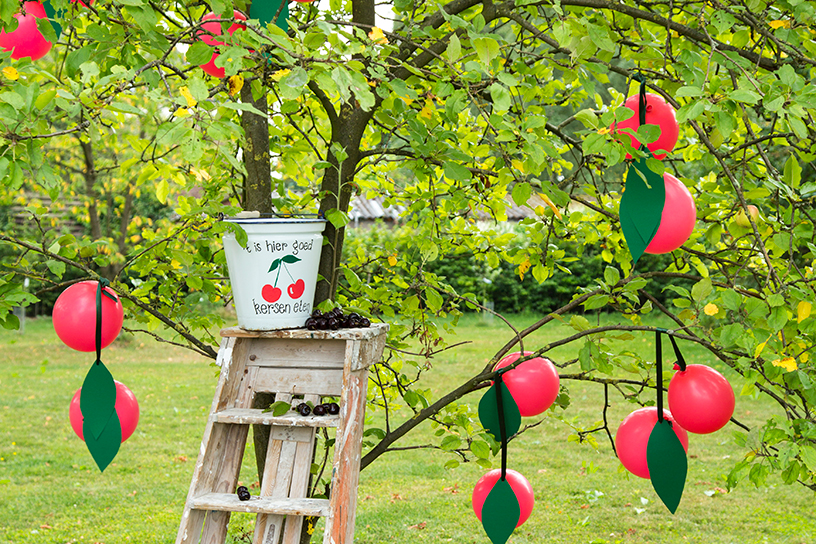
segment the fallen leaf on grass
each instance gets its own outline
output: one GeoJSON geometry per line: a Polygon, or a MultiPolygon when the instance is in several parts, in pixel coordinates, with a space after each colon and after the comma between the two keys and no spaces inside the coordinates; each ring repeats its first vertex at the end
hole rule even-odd
{"type": "Polygon", "coordinates": [[[53,529],[53,527],[49,525],[45,524],[44,524],[39,527],[42,529],[53,529]]]}
{"type": "Polygon", "coordinates": [[[405,500],[403,497],[396,493],[393,493],[390,502],[393,503],[399,501],[405,500]]]}
{"type": "Polygon", "coordinates": [[[409,531],[411,529],[416,529],[420,530],[425,529],[426,525],[426,522],[421,522],[421,523],[414,525],[408,527],[409,531]]]}
{"type": "Polygon", "coordinates": [[[456,494],[459,492],[459,488],[458,484],[455,484],[451,487],[449,487],[443,488],[443,491],[453,493],[451,494],[456,494]]]}

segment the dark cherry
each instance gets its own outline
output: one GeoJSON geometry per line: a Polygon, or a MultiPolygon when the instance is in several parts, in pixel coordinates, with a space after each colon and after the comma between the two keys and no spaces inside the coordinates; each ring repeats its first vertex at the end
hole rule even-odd
{"type": "Polygon", "coordinates": [[[360,326],[364,328],[370,327],[371,323],[369,319],[367,318],[363,318],[362,317],[360,326]]]}
{"type": "Polygon", "coordinates": [[[296,408],[298,412],[301,416],[308,416],[313,411],[307,403],[300,403],[296,408]]]}
{"type": "Polygon", "coordinates": [[[327,407],[323,404],[319,404],[314,407],[313,412],[314,416],[325,416],[328,412],[327,407]]]}
{"type": "Polygon", "coordinates": [[[248,490],[245,486],[239,486],[236,491],[236,492],[240,501],[246,501],[250,500],[251,496],[249,491],[248,490]]]}
{"type": "Polygon", "coordinates": [[[333,402],[326,405],[328,413],[331,415],[338,415],[340,411],[340,406],[336,403],[333,402]]]}

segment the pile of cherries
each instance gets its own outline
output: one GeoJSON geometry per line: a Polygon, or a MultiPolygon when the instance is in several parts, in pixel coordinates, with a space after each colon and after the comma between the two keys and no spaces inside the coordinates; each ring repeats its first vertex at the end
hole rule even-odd
{"type": "Polygon", "coordinates": [[[340,414],[340,406],[336,403],[333,402],[329,403],[315,405],[313,409],[308,403],[299,403],[295,410],[302,416],[308,416],[312,412],[315,416],[336,415],[340,414]]]}
{"type": "Polygon", "coordinates": [[[356,313],[344,314],[341,308],[335,308],[325,314],[318,309],[314,310],[309,318],[307,318],[305,325],[308,330],[336,330],[342,328],[368,328],[371,324],[370,320],[356,313]]]}
{"type": "Polygon", "coordinates": [[[239,500],[243,501],[247,501],[250,500],[251,496],[246,486],[239,486],[236,491],[237,497],[238,495],[239,500]]]}

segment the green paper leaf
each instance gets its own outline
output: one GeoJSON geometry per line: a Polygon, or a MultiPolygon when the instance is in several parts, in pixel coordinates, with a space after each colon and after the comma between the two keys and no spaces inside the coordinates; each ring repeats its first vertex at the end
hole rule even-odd
{"type": "Polygon", "coordinates": [[[662,177],[647,167],[647,160],[652,157],[649,152],[649,157],[633,162],[627,174],[625,189],[621,197],[620,206],[620,224],[635,265],[655,235],[661,222],[663,209],[665,202],[665,186],[662,177]]]}
{"type": "Polygon", "coordinates": [[[287,255],[282,258],[283,263],[292,264],[300,261],[301,259],[293,255],[287,255]]]}
{"type": "Polygon", "coordinates": [[[87,425],[87,418],[83,425],[83,432],[86,444],[88,449],[101,472],[103,472],[117,454],[122,441],[122,436],[121,425],[117,414],[114,412],[109,419],[102,432],[98,437],[94,437],[87,425]]]}
{"type": "Polygon", "coordinates": [[[83,431],[86,437],[86,442],[89,434],[96,438],[100,436],[114,413],[116,397],[116,387],[112,375],[101,361],[96,361],[89,370],[82,385],[80,400],[80,407],[83,418],[83,431]]]}
{"type": "Polygon", "coordinates": [[[269,272],[271,272],[278,268],[281,262],[281,259],[275,259],[272,263],[268,271],[269,272]]]}
{"type": "Polygon", "coordinates": [[[58,17],[62,17],[63,14],[62,9],[60,12],[56,12],[51,4],[49,0],[45,0],[42,4],[47,17],[50,21],[53,27],[56,34],[58,40],[62,31],[62,27],[55,19],[58,17]]]}
{"type": "Polygon", "coordinates": [[[486,498],[482,510],[482,524],[489,538],[493,544],[504,544],[512,534],[520,518],[520,504],[508,481],[499,479],[486,498]]]}
{"type": "MultiPolygon", "coordinates": [[[[272,21],[280,6],[279,0],[255,0],[251,5],[249,14],[251,19],[258,19],[263,26],[265,26],[272,21]]],[[[284,2],[280,13],[275,23],[283,32],[288,32],[288,19],[289,13],[288,6],[288,2],[284,2]]]]}
{"type": "MultiPolygon", "coordinates": [[[[485,430],[493,436],[497,442],[501,443],[501,436],[499,424],[499,418],[497,398],[497,389],[498,381],[486,391],[479,404],[479,418],[485,430]]],[[[521,422],[521,416],[518,407],[504,382],[501,382],[502,392],[502,400],[505,423],[506,437],[508,438],[518,432],[521,422]]]]}
{"type": "Polygon", "coordinates": [[[657,422],[650,435],[647,447],[647,464],[652,484],[656,492],[666,506],[671,512],[675,513],[683,493],[688,468],[686,453],[682,444],[673,429],[671,421],[666,420],[657,422]]]}

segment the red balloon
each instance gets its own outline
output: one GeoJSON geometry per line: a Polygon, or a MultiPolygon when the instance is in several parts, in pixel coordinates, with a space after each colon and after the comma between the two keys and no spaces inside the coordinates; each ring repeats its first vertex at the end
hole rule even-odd
{"type": "Polygon", "coordinates": [[[724,376],[714,369],[705,365],[693,364],[687,366],[685,371],[679,371],[673,376],[668,389],[668,405],[675,419],[684,429],[697,434],[706,434],[714,432],[725,426],[733,414],[735,407],[735,395],[731,386],[724,376]]]}
{"type": "MultiPolygon", "coordinates": [[[[536,357],[520,364],[503,375],[503,380],[516,403],[523,417],[535,416],[544,412],[552,405],[559,393],[559,378],[557,370],[553,363],[546,358],[536,357]]],[[[520,358],[520,352],[515,352],[506,356],[495,366],[494,371],[512,364],[520,358]]],[[[533,352],[524,352],[525,357],[533,352]]]]}
{"type": "MultiPolygon", "coordinates": [[[[624,418],[617,431],[615,439],[616,449],[619,459],[626,469],[637,476],[649,479],[649,473],[647,459],[647,446],[650,435],[657,421],[657,407],[645,407],[634,411],[624,418]]],[[[672,426],[685,451],[688,451],[688,434],[674,419],[671,412],[663,410],[664,419],[674,422],[672,426]]]]}
{"type": "MultiPolygon", "coordinates": [[[[656,154],[656,150],[672,151],[679,137],[679,125],[676,119],[674,108],[659,95],[646,92],[646,107],[645,124],[651,124],[660,126],[661,134],[657,140],[646,145],[658,160],[665,158],[665,153],[656,154]]],[[[624,106],[634,111],[634,115],[628,119],[612,125],[612,132],[616,132],[616,129],[629,128],[636,132],[639,126],[639,95],[635,94],[625,101],[624,106]]],[[[635,138],[630,136],[632,148],[638,149],[641,143],[635,138]]],[[[631,155],[627,154],[626,159],[632,159],[631,155]]]]}
{"type": "Polygon", "coordinates": [[[665,199],[661,222],[655,236],[644,251],[653,255],[668,253],[678,248],[687,241],[694,229],[696,218],[696,209],[694,199],[686,186],[670,173],[664,172],[665,199]]]}
{"type": "MultiPolygon", "coordinates": [[[[506,479],[515,494],[520,506],[520,517],[516,527],[521,526],[529,517],[532,511],[534,504],[534,493],[532,487],[526,478],[518,472],[511,469],[507,469],[506,474],[506,479]]],[[[472,495],[472,505],[477,518],[481,521],[484,502],[492,489],[501,476],[501,469],[495,469],[488,472],[481,477],[474,488],[472,495]]]]}
{"type": "MultiPolygon", "coordinates": [[[[222,35],[222,27],[220,22],[214,22],[201,25],[202,29],[208,32],[200,32],[199,37],[203,42],[211,46],[217,46],[224,45],[224,42],[219,41],[212,35],[222,35]]],[[[221,78],[225,77],[225,69],[215,66],[215,60],[220,53],[215,52],[208,63],[200,66],[205,72],[215,77],[221,78]]],[[[245,25],[234,23],[228,28],[228,34],[231,35],[239,29],[246,29],[245,25]]],[[[201,20],[220,19],[223,16],[211,12],[205,15],[201,20]]],[[[238,10],[234,10],[234,19],[243,21],[247,20],[246,16],[238,10]]]]}
{"type": "MultiPolygon", "coordinates": [[[[138,424],[140,412],[138,402],[132,391],[120,382],[115,380],[116,392],[115,410],[119,419],[122,432],[122,442],[128,439],[134,432],[138,424]]],[[[74,395],[70,404],[69,411],[69,417],[72,428],[79,438],[84,441],[83,426],[83,419],[80,405],[81,387],[74,395]]]]}
{"type": "Polygon", "coordinates": [[[46,40],[37,27],[36,18],[47,18],[43,5],[36,1],[28,1],[23,3],[23,12],[13,15],[18,21],[17,29],[8,33],[0,29],[0,48],[6,51],[11,51],[12,60],[30,57],[32,61],[37,60],[45,56],[52,47],[52,43],[46,40]]]}
{"type": "MultiPolygon", "coordinates": [[[[95,351],[96,319],[96,295],[98,282],[91,280],[77,283],[67,288],[58,298],[54,306],[52,315],[54,328],[59,338],[68,346],[78,351],[87,352],[95,351]]],[[[115,301],[102,294],[102,326],[101,345],[103,349],[112,343],[120,332],[123,322],[123,308],[117,296],[110,288],[106,287],[104,291],[113,296],[115,301]]]]}

